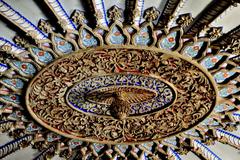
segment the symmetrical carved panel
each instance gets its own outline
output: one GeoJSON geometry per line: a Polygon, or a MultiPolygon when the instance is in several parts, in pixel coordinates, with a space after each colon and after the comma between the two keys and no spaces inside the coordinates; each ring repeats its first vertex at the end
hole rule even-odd
{"type": "MultiPolygon", "coordinates": [[[[164,138],[186,130],[196,125],[208,115],[216,104],[216,93],[213,82],[206,72],[201,67],[178,54],[161,52],[161,50],[147,50],[130,48],[104,48],[92,49],[82,52],[75,53],[57,60],[53,63],[42,70],[33,80],[27,91],[26,100],[28,109],[34,118],[43,125],[53,131],[68,137],[97,142],[112,143],[135,143],[145,141],[150,141],[164,138]],[[155,111],[150,111],[142,115],[129,116],[123,119],[117,119],[111,116],[98,115],[94,115],[74,109],[66,103],[67,92],[73,85],[89,78],[109,74],[113,74],[124,78],[123,75],[136,76],[140,74],[148,76],[142,82],[145,86],[138,86],[143,92],[147,93],[145,99],[151,99],[152,106],[163,106],[168,105],[168,101],[172,101],[176,91],[177,96],[175,101],[171,106],[155,111]],[[165,92],[163,87],[157,86],[159,93],[153,93],[156,91],[147,91],[144,87],[150,87],[162,80],[167,83],[161,83],[167,87],[169,91],[165,92]],[[160,92],[165,96],[155,99],[160,92]],[[148,83],[153,79],[155,83],[148,83]]],[[[126,91],[129,97],[131,87],[126,91]]],[[[137,95],[133,99],[137,102],[142,100],[137,100],[137,95]]],[[[106,76],[102,76],[106,81],[106,76]]],[[[115,89],[111,88],[107,91],[115,89]]],[[[81,100],[81,96],[77,101],[81,100]]],[[[89,84],[90,89],[92,84],[89,84]]]]}

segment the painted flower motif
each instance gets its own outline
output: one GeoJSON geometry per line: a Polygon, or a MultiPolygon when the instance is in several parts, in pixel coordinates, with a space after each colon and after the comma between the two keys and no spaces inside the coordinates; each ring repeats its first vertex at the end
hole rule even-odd
{"type": "Polygon", "coordinates": [[[198,46],[194,46],[193,49],[197,51],[201,48],[198,46]]]}
{"type": "Polygon", "coordinates": [[[42,51],[41,51],[37,54],[40,56],[44,56],[45,53],[42,51]]]}
{"type": "Polygon", "coordinates": [[[26,64],[22,64],[22,67],[21,65],[22,69],[26,70],[27,69],[27,65],[26,64]]]}
{"type": "Polygon", "coordinates": [[[174,42],[175,41],[174,37],[169,37],[168,40],[170,42],[174,42]]]}
{"type": "Polygon", "coordinates": [[[92,36],[88,33],[85,35],[86,40],[87,39],[91,39],[92,36]]]}

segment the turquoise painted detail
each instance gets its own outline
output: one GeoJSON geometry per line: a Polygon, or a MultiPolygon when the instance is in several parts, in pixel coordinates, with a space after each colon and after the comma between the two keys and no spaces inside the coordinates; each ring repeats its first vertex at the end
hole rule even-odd
{"type": "Polygon", "coordinates": [[[20,99],[19,95],[13,94],[15,95],[4,95],[0,96],[0,98],[1,98],[5,100],[16,104],[20,104],[20,99]]]}
{"type": "Polygon", "coordinates": [[[2,63],[0,63],[0,72],[4,72],[10,68],[6,65],[7,64],[2,63]]]}
{"type": "Polygon", "coordinates": [[[154,143],[152,142],[147,142],[142,144],[140,144],[148,150],[148,151],[152,151],[153,149],[153,147],[154,143]]]}
{"type": "Polygon", "coordinates": [[[83,143],[83,141],[77,139],[73,139],[69,141],[68,144],[70,147],[71,148],[73,149],[77,147],[78,146],[82,145],[83,143]]]}
{"type": "Polygon", "coordinates": [[[62,38],[56,36],[55,35],[54,40],[56,43],[57,49],[62,52],[62,53],[67,54],[71,53],[73,50],[73,45],[67,41],[62,38]]]}
{"type": "Polygon", "coordinates": [[[212,118],[207,118],[200,124],[204,125],[215,126],[219,126],[220,125],[219,122],[218,122],[212,118]]]}
{"type": "Polygon", "coordinates": [[[170,137],[172,138],[168,138],[162,141],[165,141],[163,142],[170,144],[174,146],[177,146],[177,142],[176,137],[170,137]]]}
{"type": "Polygon", "coordinates": [[[217,83],[221,83],[225,81],[227,79],[235,74],[237,72],[228,71],[230,72],[219,72],[214,75],[214,78],[217,83]]]}
{"type": "Polygon", "coordinates": [[[8,120],[11,120],[16,121],[20,119],[21,119],[22,113],[20,111],[16,111],[14,112],[7,117],[8,120]]]}
{"type": "Polygon", "coordinates": [[[61,136],[56,134],[50,133],[47,135],[47,141],[50,142],[51,142],[61,139],[61,136]]]}
{"type": "Polygon", "coordinates": [[[223,56],[221,55],[217,55],[212,57],[207,57],[201,62],[201,66],[202,65],[206,68],[208,69],[213,68],[216,64],[218,62],[222,59],[223,56]]]}
{"type": "Polygon", "coordinates": [[[123,154],[126,153],[127,150],[129,146],[127,145],[117,145],[117,147],[123,154]]]}
{"type": "Polygon", "coordinates": [[[202,42],[195,42],[192,46],[188,46],[183,50],[183,54],[187,55],[187,56],[195,58],[193,57],[196,57],[199,53],[199,52],[202,47],[204,43],[204,41],[200,41],[202,42]]]}
{"type": "Polygon", "coordinates": [[[150,32],[148,28],[149,27],[143,27],[145,28],[141,28],[139,32],[135,37],[135,43],[138,45],[148,45],[151,41],[149,33],[150,32]]]}
{"type": "Polygon", "coordinates": [[[235,107],[227,104],[220,104],[214,107],[214,111],[220,113],[218,112],[230,111],[234,109],[235,109],[235,107]]]}
{"type": "Polygon", "coordinates": [[[171,50],[176,46],[176,44],[177,32],[173,32],[171,33],[166,37],[161,40],[160,45],[162,49],[171,50]]]}
{"type": "Polygon", "coordinates": [[[194,129],[190,129],[192,130],[189,130],[183,133],[190,136],[198,137],[199,135],[199,133],[194,129]]]}
{"type": "Polygon", "coordinates": [[[36,47],[32,47],[31,49],[32,51],[38,59],[39,61],[44,63],[47,64],[54,60],[53,56],[48,52],[46,51],[44,51],[36,47]]]}
{"type": "Polygon", "coordinates": [[[98,45],[98,41],[96,37],[90,32],[86,29],[83,29],[81,33],[81,38],[83,46],[87,47],[96,46],[98,45]]]}
{"type": "Polygon", "coordinates": [[[106,146],[103,144],[95,143],[91,144],[93,145],[94,149],[97,153],[101,152],[101,150],[106,146]]]}
{"type": "Polygon", "coordinates": [[[33,132],[41,130],[41,129],[42,128],[37,125],[33,123],[29,123],[31,124],[27,124],[29,125],[27,126],[26,131],[31,132],[33,132]]]}
{"type": "Polygon", "coordinates": [[[12,62],[14,66],[18,68],[18,70],[19,70],[24,73],[28,75],[33,76],[37,71],[35,67],[30,63],[18,61],[14,61],[12,62]]]}
{"type": "Polygon", "coordinates": [[[124,44],[125,39],[123,35],[117,26],[114,26],[111,31],[110,36],[110,40],[111,44],[124,44]]]}
{"type": "Polygon", "coordinates": [[[2,80],[4,83],[17,89],[22,89],[24,85],[24,82],[20,79],[11,79],[7,78],[2,80]]]}
{"type": "Polygon", "coordinates": [[[140,150],[139,148],[135,147],[131,150],[132,152],[137,154],[140,150]]]}
{"type": "Polygon", "coordinates": [[[132,27],[128,27],[127,30],[129,34],[132,34],[134,32],[134,28],[132,27]]]}
{"type": "Polygon", "coordinates": [[[219,91],[219,96],[223,97],[224,98],[228,96],[236,93],[240,91],[238,88],[228,87],[224,88],[219,91]]]}

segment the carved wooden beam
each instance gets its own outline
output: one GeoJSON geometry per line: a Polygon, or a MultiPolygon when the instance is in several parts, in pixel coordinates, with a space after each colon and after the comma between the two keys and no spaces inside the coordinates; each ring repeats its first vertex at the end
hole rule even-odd
{"type": "Polygon", "coordinates": [[[192,151],[198,155],[200,155],[205,159],[214,160],[212,159],[217,160],[221,160],[221,158],[219,157],[211,150],[204,144],[201,141],[197,140],[193,140],[191,144],[193,148],[193,150],[192,151]]]}
{"type": "Polygon", "coordinates": [[[57,18],[59,23],[62,27],[64,29],[76,30],[77,28],[70,18],[66,11],[65,10],[62,5],[59,1],[60,0],[44,0],[47,5],[56,17],[57,18]]]}
{"type": "Polygon", "coordinates": [[[173,17],[173,15],[176,10],[180,4],[183,0],[167,0],[167,1],[163,10],[159,18],[158,22],[156,26],[158,28],[162,28],[168,25],[168,24],[173,17]]]}
{"type": "Polygon", "coordinates": [[[129,24],[134,24],[138,26],[139,26],[140,22],[141,24],[141,19],[143,15],[143,12],[144,0],[126,0],[126,6],[125,15],[126,23],[129,24]]]}
{"type": "Polygon", "coordinates": [[[202,30],[212,22],[222,13],[232,5],[234,5],[240,1],[236,0],[213,0],[202,10],[189,26],[185,28],[185,37],[192,37],[194,36],[202,30]]]}
{"type": "Polygon", "coordinates": [[[91,14],[85,16],[87,16],[91,21],[91,19],[95,19],[95,20],[94,24],[95,22],[96,27],[101,28],[105,30],[108,30],[108,22],[106,12],[105,5],[103,0],[88,0],[84,2],[84,4],[87,10],[89,9],[91,14]]]}
{"type": "Polygon", "coordinates": [[[224,34],[216,40],[212,42],[211,46],[218,48],[220,48],[220,46],[225,46],[230,45],[234,42],[232,41],[235,40],[240,39],[240,25],[230,31],[228,33],[224,34]]]}
{"type": "Polygon", "coordinates": [[[51,155],[51,156],[55,155],[53,153],[55,149],[55,146],[52,145],[50,146],[46,149],[44,150],[36,156],[33,160],[40,160],[50,158],[49,156],[51,155]]]}
{"type": "Polygon", "coordinates": [[[24,136],[19,138],[11,141],[5,144],[0,147],[0,159],[5,157],[13,152],[15,152],[15,151],[20,149],[22,147],[27,147],[29,143],[33,138],[33,136],[31,135],[26,135],[24,136]]]}
{"type": "Polygon", "coordinates": [[[5,18],[9,21],[14,25],[20,29],[28,35],[35,39],[40,40],[47,39],[47,35],[44,33],[36,26],[25,17],[22,15],[17,11],[9,5],[9,4],[2,0],[0,0],[0,16],[4,17],[5,18]]]}
{"type": "Polygon", "coordinates": [[[214,132],[216,136],[218,141],[229,144],[230,145],[238,149],[240,149],[240,137],[237,135],[235,135],[230,132],[220,129],[216,129],[214,132]]]}

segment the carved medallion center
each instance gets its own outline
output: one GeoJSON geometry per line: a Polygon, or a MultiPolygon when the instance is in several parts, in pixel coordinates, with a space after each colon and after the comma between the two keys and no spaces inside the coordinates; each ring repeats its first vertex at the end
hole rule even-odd
{"type": "Polygon", "coordinates": [[[105,115],[112,116],[119,119],[118,113],[123,113],[127,116],[133,116],[142,115],[154,112],[165,108],[169,106],[173,103],[176,98],[176,93],[173,88],[166,82],[158,78],[155,78],[138,74],[123,74],[118,73],[114,74],[99,76],[88,78],[79,82],[70,89],[66,96],[67,101],[70,106],[82,112],[95,114],[100,115],[105,115]]]}
{"type": "Polygon", "coordinates": [[[176,93],[172,87],[166,82],[157,78],[150,77],[137,74],[121,74],[117,73],[119,74],[114,74],[99,76],[88,78],[79,82],[71,88],[68,92],[66,96],[67,101],[70,106],[82,112],[87,113],[102,115],[112,116],[119,119],[118,112],[123,112],[127,116],[135,116],[142,115],[158,111],[158,110],[163,109],[169,106],[173,103],[176,98],[176,93]],[[119,103],[121,105],[116,105],[119,103]]]}

